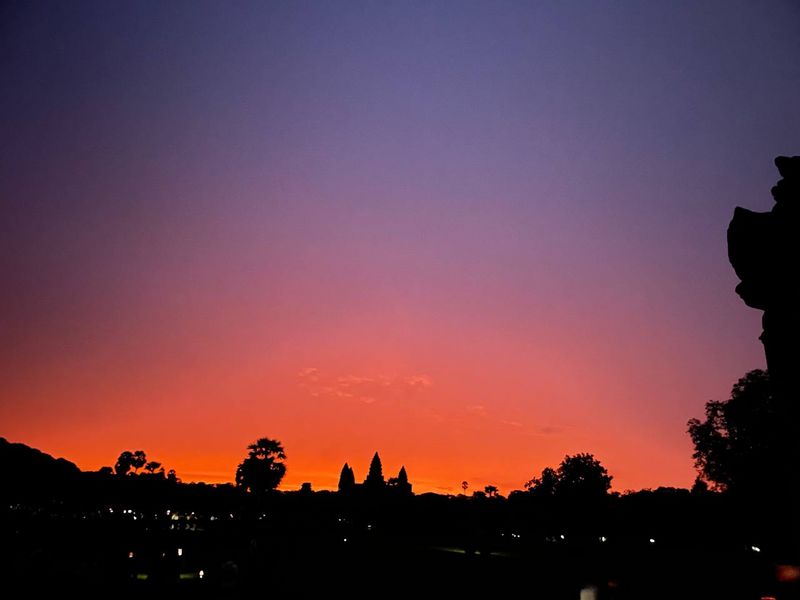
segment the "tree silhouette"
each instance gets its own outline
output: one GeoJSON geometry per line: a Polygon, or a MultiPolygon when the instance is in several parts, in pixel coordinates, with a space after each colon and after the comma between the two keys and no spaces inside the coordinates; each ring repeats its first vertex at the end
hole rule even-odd
{"type": "Polygon", "coordinates": [[[487,497],[495,497],[497,496],[499,491],[497,487],[493,485],[488,485],[484,487],[484,492],[487,497]]]}
{"type": "Polygon", "coordinates": [[[144,470],[148,472],[151,476],[157,472],[163,476],[164,470],[160,462],[154,461],[150,461],[152,462],[147,462],[144,466],[144,470]]]}
{"type": "Polygon", "coordinates": [[[371,462],[368,474],[363,484],[368,488],[373,489],[381,489],[385,487],[385,482],[382,471],[382,464],[378,452],[375,452],[371,462]]]}
{"type": "Polygon", "coordinates": [[[133,457],[133,453],[129,451],[123,451],[119,456],[115,464],[114,469],[115,473],[120,476],[123,476],[128,474],[132,467],[133,457]]]}
{"type": "Polygon", "coordinates": [[[524,488],[533,494],[539,496],[554,496],[559,478],[557,472],[549,467],[544,468],[540,477],[535,477],[524,484],[524,488]]]}
{"type": "Polygon", "coordinates": [[[606,495],[610,487],[613,478],[594,456],[588,453],[582,453],[571,456],[567,455],[561,463],[558,470],[547,468],[543,469],[541,476],[533,478],[525,484],[525,488],[534,495],[546,497],[551,496],[580,499],[598,498],[606,495]]]}
{"type": "Polygon", "coordinates": [[[355,488],[355,478],[353,470],[346,462],[342,468],[337,489],[341,492],[349,492],[355,488]]]}
{"type": "Polygon", "coordinates": [[[248,447],[248,455],[237,468],[235,479],[237,487],[258,495],[274,490],[280,483],[286,471],[286,466],[282,461],[287,458],[280,442],[265,437],[259,439],[248,447]]]}
{"type": "Polygon", "coordinates": [[[461,483],[462,492],[466,494],[466,492],[469,486],[469,483],[465,480],[464,479],[461,483]]]}
{"type": "Polygon", "coordinates": [[[588,453],[582,453],[572,456],[566,456],[560,465],[558,471],[558,479],[555,492],[560,496],[564,496],[580,498],[601,497],[606,495],[611,486],[611,482],[613,478],[594,456],[588,453]]]}
{"type": "Polygon", "coordinates": [[[146,465],[147,461],[145,452],[141,450],[138,450],[134,452],[128,451],[124,451],[120,454],[114,467],[115,474],[122,476],[129,474],[131,469],[134,469],[135,473],[138,473],[138,470],[146,465]]]}
{"type": "Polygon", "coordinates": [[[138,451],[133,452],[131,463],[131,465],[134,469],[136,474],[138,474],[138,470],[146,465],[147,461],[145,452],[141,450],[136,450],[138,451]]]}
{"type": "Polygon", "coordinates": [[[774,397],[768,373],[762,370],[753,370],[738,380],[732,389],[730,399],[723,401],[707,401],[705,408],[705,420],[691,419],[688,423],[688,431],[694,445],[695,466],[703,479],[713,484],[720,490],[755,491],[792,471],[793,465],[784,464],[786,455],[781,449],[788,441],[781,436],[783,418],[774,397]]]}

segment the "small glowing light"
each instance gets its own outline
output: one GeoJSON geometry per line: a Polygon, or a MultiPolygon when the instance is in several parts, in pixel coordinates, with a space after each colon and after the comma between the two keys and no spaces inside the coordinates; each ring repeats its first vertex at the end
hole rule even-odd
{"type": "Polygon", "coordinates": [[[202,570],[200,570],[198,574],[200,579],[203,579],[204,575],[204,571],[202,570]]]}
{"type": "Polygon", "coordinates": [[[177,554],[179,557],[183,555],[183,551],[182,548],[178,548],[177,550],[177,554]]]}
{"type": "Polygon", "coordinates": [[[562,534],[559,536],[561,540],[564,540],[565,539],[565,535],[562,534]]]}
{"type": "Polygon", "coordinates": [[[754,552],[759,552],[762,550],[759,547],[755,546],[751,546],[751,550],[754,552]]]}
{"type": "Polygon", "coordinates": [[[170,516],[171,512],[169,509],[166,512],[166,516],[170,516]]]}
{"type": "Polygon", "coordinates": [[[135,514],[133,517],[133,520],[137,520],[137,516],[135,514]]]}
{"type": "Polygon", "coordinates": [[[608,539],[604,536],[600,536],[600,539],[599,537],[600,542],[606,542],[607,540],[608,539]]]}
{"type": "Polygon", "coordinates": [[[343,538],[343,542],[347,542],[347,538],[343,538]]]}
{"type": "Polygon", "coordinates": [[[131,550],[128,554],[128,558],[131,559],[135,558],[134,557],[134,552],[132,551],[131,550]]]}
{"type": "Polygon", "coordinates": [[[649,538],[649,542],[652,544],[656,543],[655,542],[655,539],[653,538],[649,538]]]}

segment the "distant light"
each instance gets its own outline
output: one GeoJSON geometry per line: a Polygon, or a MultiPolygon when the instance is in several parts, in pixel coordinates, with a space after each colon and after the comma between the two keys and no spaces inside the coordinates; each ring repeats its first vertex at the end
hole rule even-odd
{"type": "Polygon", "coordinates": [[[133,517],[133,520],[137,520],[137,516],[135,514],[133,517]]]}
{"type": "Polygon", "coordinates": [[[109,507],[109,513],[113,514],[114,510],[113,512],[113,508],[109,507]]]}
{"type": "Polygon", "coordinates": [[[608,539],[604,536],[600,536],[600,539],[599,537],[600,542],[606,542],[607,540],[608,539]]]}
{"type": "Polygon", "coordinates": [[[347,542],[347,538],[343,538],[343,542],[347,542]]]}
{"type": "Polygon", "coordinates": [[[177,554],[179,557],[183,555],[183,551],[182,548],[178,548],[177,550],[177,554]]]}
{"type": "Polygon", "coordinates": [[[751,550],[754,552],[761,552],[761,551],[760,547],[755,546],[751,546],[751,550]]]}
{"type": "Polygon", "coordinates": [[[128,558],[131,559],[135,558],[134,557],[134,552],[132,551],[131,550],[128,554],[128,558]]]}
{"type": "Polygon", "coordinates": [[[204,575],[204,571],[202,570],[200,570],[198,574],[200,579],[203,579],[204,575]]]}
{"type": "Polygon", "coordinates": [[[169,509],[166,511],[166,515],[169,516],[170,516],[171,512],[169,509]]]}
{"type": "Polygon", "coordinates": [[[649,538],[649,542],[652,544],[656,543],[655,542],[655,539],[653,538],[649,538]]]}
{"type": "Polygon", "coordinates": [[[564,540],[565,539],[565,535],[562,534],[559,536],[561,540],[564,540]]]}
{"type": "Polygon", "coordinates": [[[800,567],[788,564],[783,564],[779,565],[776,565],[776,571],[775,573],[777,581],[781,583],[797,583],[800,579],[800,567]]]}

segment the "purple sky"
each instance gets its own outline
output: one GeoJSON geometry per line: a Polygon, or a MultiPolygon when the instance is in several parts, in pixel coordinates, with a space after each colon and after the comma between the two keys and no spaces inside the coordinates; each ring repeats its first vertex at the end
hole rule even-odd
{"type": "Polygon", "coordinates": [[[329,486],[344,460],[367,462],[375,449],[388,448],[427,489],[455,489],[462,479],[515,487],[568,452],[593,451],[616,477],[615,488],[691,484],[691,449],[684,425],[712,398],[724,399],[738,376],[765,363],[759,341],[760,315],[738,301],[724,235],[735,204],[768,211],[776,154],[800,154],[800,6],[791,2],[458,2],[36,2],[5,2],[0,9],[0,202],[0,409],[1,435],[74,459],[85,469],[107,464],[124,448],[141,447],[188,477],[229,480],[246,444],[263,434],[282,439],[292,460],[289,476],[329,486]],[[487,441],[480,457],[471,449],[476,435],[487,441]],[[320,372],[312,385],[296,376],[320,372]]]}

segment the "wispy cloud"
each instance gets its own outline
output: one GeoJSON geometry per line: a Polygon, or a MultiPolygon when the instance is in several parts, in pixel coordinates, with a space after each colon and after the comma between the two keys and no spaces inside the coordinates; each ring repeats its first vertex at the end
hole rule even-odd
{"type": "Polygon", "coordinates": [[[367,376],[354,374],[336,375],[327,376],[320,373],[319,369],[312,367],[308,367],[299,371],[297,375],[298,385],[308,390],[312,397],[328,397],[361,402],[367,404],[371,404],[389,398],[407,398],[433,386],[433,381],[430,376],[423,374],[415,374],[399,376],[387,376],[383,375],[367,376]]]}
{"type": "Polygon", "coordinates": [[[299,381],[304,382],[314,382],[318,381],[319,377],[319,370],[313,367],[309,367],[303,369],[298,372],[297,377],[299,381]]]}

